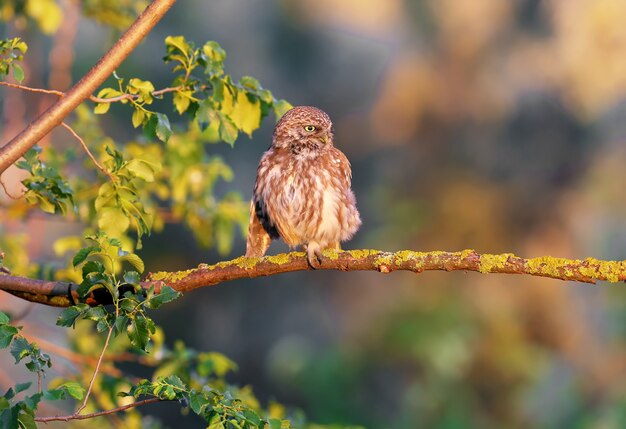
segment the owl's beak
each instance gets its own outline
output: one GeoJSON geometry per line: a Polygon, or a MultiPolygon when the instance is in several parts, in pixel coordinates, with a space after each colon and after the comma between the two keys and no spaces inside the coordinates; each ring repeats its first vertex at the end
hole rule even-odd
{"type": "Polygon", "coordinates": [[[329,136],[326,134],[325,133],[322,137],[322,141],[326,146],[329,142],[329,136]]]}

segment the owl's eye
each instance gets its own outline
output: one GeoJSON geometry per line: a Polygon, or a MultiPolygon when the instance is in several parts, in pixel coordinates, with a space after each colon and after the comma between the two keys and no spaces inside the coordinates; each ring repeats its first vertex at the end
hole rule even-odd
{"type": "Polygon", "coordinates": [[[316,127],[312,125],[307,125],[304,127],[305,131],[310,132],[312,132],[316,130],[316,127]]]}

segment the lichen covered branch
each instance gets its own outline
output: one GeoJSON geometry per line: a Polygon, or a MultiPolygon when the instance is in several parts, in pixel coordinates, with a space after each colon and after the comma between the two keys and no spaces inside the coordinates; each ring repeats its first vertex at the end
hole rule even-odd
{"type": "MultiPolygon", "coordinates": [[[[582,260],[559,258],[549,256],[527,259],[511,254],[480,254],[473,250],[465,250],[458,252],[447,252],[441,251],[421,252],[405,250],[396,252],[388,252],[376,250],[360,250],[344,251],[326,250],[320,269],[348,271],[377,271],[385,274],[394,271],[410,271],[416,273],[433,270],[452,271],[473,271],[483,273],[518,274],[547,277],[560,280],[593,283],[600,280],[614,283],[626,281],[626,261],[605,261],[589,258],[582,260]]],[[[231,280],[269,276],[287,272],[312,270],[301,251],[258,258],[241,257],[211,265],[202,264],[196,268],[183,271],[150,273],[141,285],[146,289],[152,286],[158,291],[165,284],[180,292],[188,292],[197,288],[216,285],[231,280]]],[[[30,301],[61,307],[69,306],[77,302],[76,285],[62,282],[52,282],[5,275],[0,275],[0,289],[30,301]]],[[[93,305],[110,302],[106,295],[96,294],[87,298],[86,303],[93,305]]]]}

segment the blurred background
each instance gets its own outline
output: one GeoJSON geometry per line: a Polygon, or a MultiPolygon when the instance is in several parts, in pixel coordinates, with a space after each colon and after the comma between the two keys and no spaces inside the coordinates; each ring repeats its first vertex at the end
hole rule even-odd
{"type": "MultiPolygon", "coordinates": [[[[352,161],[354,188],[364,225],[346,248],[441,250],[455,251],[468,248],[487,253],[512,252],[524,257],[551,256],[621,260],[626,254],[626,188],[623,175],[626,156],[626,3],[622,0],[312,0],[251,2],[243,0],[179,1],[151,35],[124,63],[122,70],[156,82],[167,79],[170,68],[162,64],[164,36],[182,34],[200,44],[209,39],[219,42],[228,54],[225,67],[235,78],[251,74],[276,95],[294,104],[315,105],[328,112],[336,125],[336,144],[352,161]]],[[[155,314],[170,343],[179,338],[193,348],[223,352],[240,365],[232,381],[251,385],[263,403],[273,400],[302,409],[311,421],[362,425],[368,428],[626,428],[626,292],[622,286],[576,284],[537,278],[469,273],[372,273],[301,272],[198,289],[155,314]]],[[[27,64],[28,85],[63,90],[79,78],[110,46],[116,35],[82,16],[74,3],[66,0],[60,30],[49,36],[22,32],[30,47],[27,64]]],[[[238,234],[232,254],[224,257],[198,246],[189,230],[168,223],[163,231],[144,240],[142,255],[149,271],[182,269],[243,254],[244,238],[238,234]]],[[[241,136],[235,146],[211,145],[234,169],[235,180],[218,185],[217,192],[238,191],[249,199],[259,158],[271,141],[272,118],[250,139],[241,136]]],[[[26,222],[6,220],[4,233],[22,234],[32,260],[52,259],[51,243],[71,225],[39,216],[26,222]]],[[[2,142],[6,142],[51,99],[2,88],[2,142]]],[[[64,329],[51,327],[58,310],[36,306],[23,320],[49,326],[39,335],[62,341],[64,329]]],[[[114,114],[105,118],[107,132],[123,141],[136,135],[127,119],[116,121],[114,114]]],[[[178,412],[156,407],[149,409],[173,426],[182,424],[178,412]]],[[[27,310],[28,304],[2,295],[0,306],[27,310]]],[[[202,422],[186,416],[185,427],[202,427],[202,422]]],[[[3,37],[15,36],[15,28],[2,24],[3,37]]],[[[269,252],[284,252],[286,246],[276,243],[269,252]]]]}

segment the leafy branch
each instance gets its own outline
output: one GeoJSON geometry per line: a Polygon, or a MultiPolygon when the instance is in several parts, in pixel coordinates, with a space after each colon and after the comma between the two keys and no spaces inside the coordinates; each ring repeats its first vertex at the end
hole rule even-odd
{"type": "Polygon", "coordinates": [[[65,96],[61,98],[0,149],[0,174],[4,171],[61,122],[98,88],[137,46],[168,11],[176,0],[153,0],[150,4],[114,45],[80,81],[69,90],[65,96]]]}

